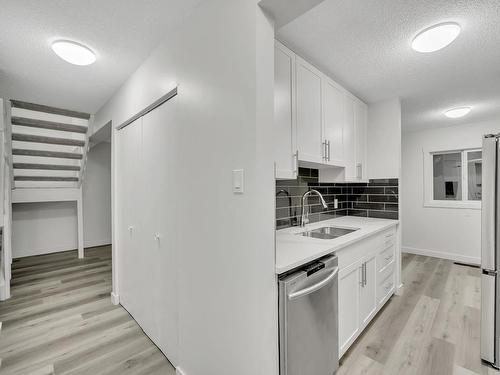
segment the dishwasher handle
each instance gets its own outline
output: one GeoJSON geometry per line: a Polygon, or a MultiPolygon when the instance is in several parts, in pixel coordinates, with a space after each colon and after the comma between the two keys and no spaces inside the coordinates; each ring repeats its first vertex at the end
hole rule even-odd
{"type": "Polygon", "coordinates": [[[325,278],[319,282],[313,285],[293,293],[288,294],[288,299],[290,300],[294,300],[306,295],[310,294],[320,289],[326,285],[333,279],[337,276],[339,269],[338,267],[335,267],[331,273],[325,278]]]}

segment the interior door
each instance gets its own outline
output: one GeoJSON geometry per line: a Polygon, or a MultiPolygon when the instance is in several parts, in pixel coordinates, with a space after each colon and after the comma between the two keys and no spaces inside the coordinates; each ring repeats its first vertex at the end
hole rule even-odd
{"type": "Polygon", "coordinates": [[[342,356],[354,339],[360,328],[359,319],[359,293],[361,278],[360,267],[362,263],[358,262],[348,267],[347,267],[339,272],[339,291],[338,295],[339,301],[338,307],[339,313],[339,358],[342,356]]]}
{"type": "Polygon", "coordinates": [[[145,272],[147,259],[145,255],[143,243],[142,208],[143,187],[142,174],[142,119],[138,119],[124,128],[118,131],[117,141],[117,167],[118,171],[116,184],[117,188],[118,213],[117,217],[119,230],[118,237],[118,263],[119,283],[120,302],[138,322],[147,326],[147,316],[149,312],[148,289],[149,273],[145,272]]]}
{"type": "Polygon", "coordinates": [[[308,63],[296,56],[297,114],[297,140],[299,155],[299,160],[320,163],[324,162],[324,154],[322,141],[321,116],[322,118],[321,107],[321,73],[308,63]]]}
{"type": "Polygon", "coordinates": [[[143,170],[147,171],[144,177],[144,204],[145,214],[143,220],[145,228],[145,240],[147,255],[147,271],[151,276],[150,293],[153,297],[150,303],[151,332],[147,332],[173,364],[177,363],[178,334],[177,301],[177,271],[175,250],[177,233],[176,218],[177,205],[182,194],[177,189],[178,181],[175,177],[176,160],[175,127],[174,111],[177,98],[174,98],[150,112],[143,117],[143,170]]]}
{"type": "Polygon", "coordinates": [[[377,270],[376,265],[376,254],[372,254],[363,259],[361,273],[362,271],[362,283],[360,286],[360,323],[362,327],[367,324],[373,316],[377,308],[376,289],[376,274],[377,270]]]}
{"type": "Polygon", "coordinates": [[[274,147],[276,167],[276,178],[287,179],[295,179],[297,176],[298,168],[295,154],[297,150],[296,139],[295,95],[295,54],[279,43],[275,41],[275,61],[274,94],[274,147]]]}

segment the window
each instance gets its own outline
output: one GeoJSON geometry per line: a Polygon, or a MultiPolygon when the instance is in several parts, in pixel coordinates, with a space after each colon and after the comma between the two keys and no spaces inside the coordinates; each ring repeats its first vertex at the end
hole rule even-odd
{"type": "Polygon", "coordinates": [[[479,149],[466,149],[463,150],[424,152],[424,162],[427,166],[424,168],[425,192],[425,205],[435,207],[464,208],[473,208],[480,209],[481,193],[482,165],[482,151],[479,149]]]}

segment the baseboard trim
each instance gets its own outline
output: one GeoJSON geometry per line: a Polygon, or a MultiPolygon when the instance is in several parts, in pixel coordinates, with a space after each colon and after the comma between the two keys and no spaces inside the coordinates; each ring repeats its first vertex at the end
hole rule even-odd
{"type": "Polygon", "coordinates": [[[482,262],[479,257],[473,257],[460,255],[447,252],[426,249],[422,249],[402,246],[402,253],[407,253],[426,256],[439,258],[446,259],[459,262],[474,264],[478,265],[482,262]]]}
{"type": "Polygon", "coordinates": [[[118,305],[119,303],[119,295],[112,292],[111,295],[111,301],[113,305],[118,305]]]}

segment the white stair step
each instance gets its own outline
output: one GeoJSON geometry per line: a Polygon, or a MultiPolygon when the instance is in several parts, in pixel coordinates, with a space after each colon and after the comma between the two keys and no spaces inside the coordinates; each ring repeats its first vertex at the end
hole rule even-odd
{"type": "Polygon", "coordinates": [[[89,121],[90,120],[59,115],[33,111],[25,109],[15,108],[11,108],[11,117],[20,117],[32,119],[48,121],[57,122],[88,127],[89,121]]]}
{"type": "Polygon", "coordinates": [[[58,181],[77,182],[79,178],[73,177],[72,177],[50,176],[14,176],[14,181],[58,181]]]}
{"type": "Polygon", "coordinates": [[[53,130],[85,134],[87,131],[87,127],[83,126],[76,125],[58,122],[49,121],[19,117],[15,116],[11,118],[11,123],[14,125],[25,126],[23,127],[37,128],[53,130]]]}
{"type": "Polygon", "coordinates": [[[13,148],[12,152],[14,156],[15,155],[32,156],[38,156],[55,158],[76,159],[82,159],[83,155],[81,153],[73,152],[61,152],[57,151],[37,150],[23,149],[13,148]]]}
{"type": "Polygon", "coordinates": [[[66,132],[62,131],[49,129],[39,128],[33,128],[16,125],[12,125],[12,133],[21,134],[28,134],[40,136],[53,137],[61,138],[66,139],[85,140],[86,134],[66,132]]]}
{"type": "Polygon", "coordinates": [[[56,170],[75,171],[79,171],[81,167],[72,165],[52,164],[48,164],[40,163],[42,164],[34,163],[13,163],[13,167],[14,169],[37,170],[56,170]]]}
{"type": "Polygon", "coordinates": [[[82,153],[83,148],[81,147],[62,145],[47,144],[39,143],[28,142],[12,141],[12,148],[19,149],[33,150],[52,151],[57,152],[78,153],[82,153]]]}
{"type": "Polygon", "coordinates": [[[18,108],[41,112],[45,113],[61,115],[69,117],[79,118],[88,120],[90,118],[90,114],[85,113],[77,111],[62,109],[54,107],[43,105],[26,102],[15,100],[10,100],[12,108],[18,108]]]}
{"type": "Polygon", "coordinates": [[[84,141],[65,138],[48,137],[13,133],[12,136],[12,140],[15,141],[30,142],[39,143],[54,144],[59,145],[78,146],[82,147],[86,144],[84,141]]]}
{"type": "Polygon", "coordinates": [[[14,169],[13,172],[14,176],[46,176],[69,177],[78,177],[78,171],[68,170],[50,170],[30,169],[14,169]]]}
{"type": "Polygon", "coordinates": [[[35,189],[56,188],[78,188],[78,182],[64,181],[14,181],[14,185],[16,189],[35,189]]]}
{"type": "Polygon", "coordinates": [[[68,166],[80,167],[80,160],[76,159],[51,158],[37,156],[33,156],[13,155],[12,159],[14,163],[27,163],[48,164],[52,164],[68,166]]]}

